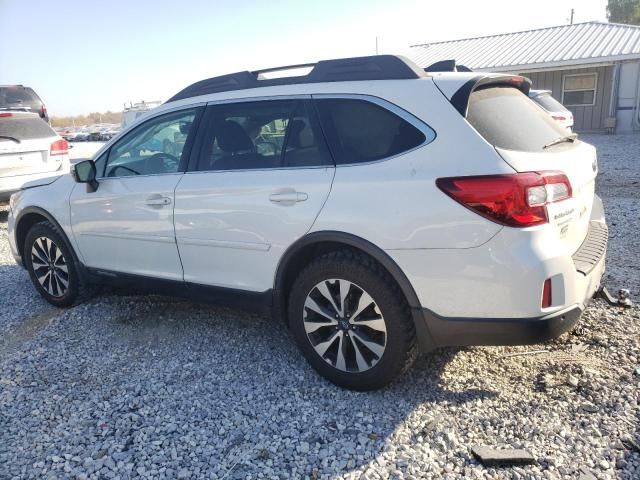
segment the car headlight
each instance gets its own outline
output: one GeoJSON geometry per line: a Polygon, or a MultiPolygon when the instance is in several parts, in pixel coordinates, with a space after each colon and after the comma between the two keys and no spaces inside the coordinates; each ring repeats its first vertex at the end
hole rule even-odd
{"type": "Polygon", "coordinates": [[[18,191],[10,196],[9,204],[11,211],[15,211],[14,210],[19,200],[23,194],[23,191],[18,191]]]}

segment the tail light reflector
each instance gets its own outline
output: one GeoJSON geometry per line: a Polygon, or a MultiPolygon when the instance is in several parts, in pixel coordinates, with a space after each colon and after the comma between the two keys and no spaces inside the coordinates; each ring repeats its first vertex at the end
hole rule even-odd
{"type": "Polygon", "coordinates": [[[50,147],[50,155],[52,156],[66,154],[68,153],[68,143],[67,141],[63,139],[59,139],[52,143],[50,147]]]}
{"type": "Polygon", "coordinates": [[[543,285],[542,300],[541,304],[542,308],[549,308],[552,304],[552,300],[551,279],[549,278],[545,280],[543,285]]]}
{"type": "Polygon", "coordinates": [[[445,193],[464,206],[492,221],[504,225],[514,227],[527,227],[547,223],[548,219],[546,205],[552,203],[571,198],[572,194],[571,184],[564,173],[552,171],[528,172],[512,174],[440,178],[436,180],[437,186],[445,193]]]}

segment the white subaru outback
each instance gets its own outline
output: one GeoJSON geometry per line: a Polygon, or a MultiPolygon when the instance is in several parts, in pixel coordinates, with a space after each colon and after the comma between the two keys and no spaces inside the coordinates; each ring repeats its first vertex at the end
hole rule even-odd
{"type": "Polygon", "coordinates": [[[312,367],[335,384],[360,390],[382,387],[410,366],[419,352],[442,346],[527,344],[544,341],[570,330],[599,286],[604,267],[607,233],[602,204],[593,191],[597,168],[595,148],[570,135],[526,96],[531,83],[521,76],[481,73],[427,73],[400,56],[376,56],[318,62],[302,76],[267,78],[272,71],[243,72],[196,82],[106,144],[93,159],[76,164],[71,174],[30,184],[10,199],[9,238],[16,261],[27,269],[38,292],[53,305],[64,307],[78,302],[91,284],[113,282],[251,308],[283,318],[312,367]],[[170,154],[160,139],[168,127],[176,132],[170,154]]]}

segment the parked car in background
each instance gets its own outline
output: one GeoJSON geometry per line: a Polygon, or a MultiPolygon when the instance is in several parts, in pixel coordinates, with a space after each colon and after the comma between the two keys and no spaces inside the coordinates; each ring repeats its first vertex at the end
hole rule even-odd
{"type": "Polygon", "coordinates": [[[69,168],[68,143],[35,113],[14,111],[0,111],[0,201],[8,200],[11,194],[19,190],[27,182],[56,174],[67,173],[69,168]]]}
{"type": "Polygon", "coordinates": [[[564,127],[571,130],[574,124],[573,113],[569,110],[552,96],[552,92],[549,90],[535,90],[531,89],[528,96],[533,100],[551,115],[553,119],[559,123],[564,127]]]}
{"type": "Polygon", "coordinates": [[[577,139],[527,98],[531,82],[522,76],[479,72],[427,72],[402,57],[385,55],[318,62],[307,75],[264,79],[259,72],[247,71],[201,81],[189,86],[101,148],[93,159],[76,163],[71,174],[33,184],[12,197],[7,234],[15,260],[27,269],[35,288],[49,303],[61,307],[80,302],[90,283],[119,282],[270,312],[285,321],[305,358],[322,375],[339,386],[362,390],[383,387],[411,366],[419,352],[444,346],[529,344],[544,341],[572,329],[599,286],[605,265],[607,230],[601,201],[594,192],[597,164],[595,147],[577,139]],[[165,139],[171,141],[171,153],[163,148],[165,139]]]}
{"type": "Polygon", "coordinates": [[[90,136],[89,132],[85,131],[78,131],[71,133],[68,137],[68,141],[73,142],[78,142],[89,141],[89,136],[90,136]]]}
{"type": "Polygon", "coordinates": [[[0,87],[0,111],[23,111],[35,113],[48,123],[49,119],[46,106],[32,88],[21,85],[5,85],[0,87]]]}
{"type": "Polygon", "coordinates": [[[106,141],[110,140],[120,132],[120,128],[118,127],[114,127],[103,130],[101,133],[101,136],[100,140],[105,141],[106,141]]]}

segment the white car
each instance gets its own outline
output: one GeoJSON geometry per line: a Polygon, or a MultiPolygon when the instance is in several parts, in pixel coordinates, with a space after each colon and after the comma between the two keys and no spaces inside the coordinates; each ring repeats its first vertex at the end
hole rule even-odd
{"type": "Polygon", "coordinates": [[[7,201],[11,194],[19,190],[27,182],[50,176],[69,172],[68,142],[61,137],[44,121],[35,113],[12,111],[0,111],[0,201],[7,201]]]}
{"type": "Polygon", "coordinates": [[[531,89],[529,92],[529,97],[551,115],[554,120],[564,127],[570,130],[573,128],[574,122],[573,113],[569,110],[552,96],[552,92],[549,90],[537,90],[531,89]]]}
{"type": "Polygon", "coordinates": [[[596,150],[568,133],[527,97],[529,82],[521,76],[485,73],[427,73],[399,56],[376,56],[318,62],[306,76],[263,79],[259,72],[244,72],[198,82],[182,91],[108,143],[90,160],[76,164],[72,175],[32,184],[12,197],[8,223],[10,243],[16,261],[27,269],[38,292],[54,306],[77,304],[92,282],[117,282],[269,312],[286,321],[305,357],[318,372],[337,385],[360,390],[380,388],[410,367],[418,352],[451,345],[497,345],[537,343],[571,330],[599,286],[604,269],[607,232],[601,200],[593,193],[597,171],[596,150]],[[175,124],[186,137],[173,155],[162,150],[158,136],[175,124]]]}

